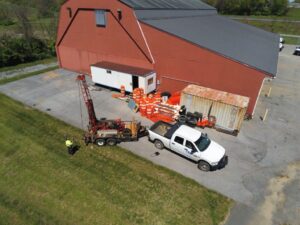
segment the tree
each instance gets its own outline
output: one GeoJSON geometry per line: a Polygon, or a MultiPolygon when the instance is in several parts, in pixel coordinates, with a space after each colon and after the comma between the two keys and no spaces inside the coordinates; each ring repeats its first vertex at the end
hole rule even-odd
{"type": "Polygon", "coordinates": [[[38,13],[40,17],[49,17],[53,16],[54,8],[55,10],[57,2],[54,0],[35,0],[34,2],[36,3],[35,7],[38,9],[38,13]]]}
{"type": "Polygon", "coordinates": [[[0,0],[0,25],[2,25],[6,26],[14,24],[13,15],[11,13],[11,9],[10,4],[6,2],[1,2],[0,0]]]}
{"type": "Polygon", "coordinates": [[[270,9],[271,9],[272,14],[277,15],[283,15],[287,13],[288,9],[288,4],[287,0],[272,0],[271,3],[270,9]]]}
{"type": "Polygon", "coordinates": [[[18,21],[18,26],[20,30],[21,34],[23,34],[26,39],[28,40],[32,38],[33,36],[33,31],[32,26],[28,18],[28,10],[26,7],[16,6],[14,8],[14,12],[16,17],[18,21]]]}

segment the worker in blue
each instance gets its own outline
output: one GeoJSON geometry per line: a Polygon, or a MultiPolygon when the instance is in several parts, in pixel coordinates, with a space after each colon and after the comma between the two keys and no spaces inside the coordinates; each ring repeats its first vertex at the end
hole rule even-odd
{"type": "Polygon", "coordinates": [[[66,137],[65,144],[66,146],[69,154],[72,155],[74,155],[75,151],[73,142],[69,139],[67,138],[66,137]]]}

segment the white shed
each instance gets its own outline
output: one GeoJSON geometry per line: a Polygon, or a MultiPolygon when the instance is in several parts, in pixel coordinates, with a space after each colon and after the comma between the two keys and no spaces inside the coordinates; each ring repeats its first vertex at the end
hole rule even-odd
{"type": "Polygon", "coordinates": [[[91,66],[91,70],[92,78],[93,82],[98,84],[117,89],[120,89],[121,86],[124,85],[127,92],[132,92],[136,88],[143,88],[146,94],[150,93],[156,89],[156,73],[152,70],[141,68],[102,61],[98,63],[91,66]]]}

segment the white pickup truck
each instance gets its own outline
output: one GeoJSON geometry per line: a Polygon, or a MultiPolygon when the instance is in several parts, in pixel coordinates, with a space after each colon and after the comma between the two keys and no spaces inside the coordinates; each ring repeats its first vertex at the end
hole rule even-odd
{"type": "Polygon", "coordinates": [[[198,163],[198,169],[205,171],[209,171],[214,169],[223,168],[228,162],[228,158],[225,154],[225,149],[221,146],[207,137],[207,135],[195,129],[188,126],[184,125],[177,124],[173,125],[160,121],[151,126],[149,130],[149,140],[153,142],[156,148],[160,149],[167,148],[189,159],[198,163]]]}

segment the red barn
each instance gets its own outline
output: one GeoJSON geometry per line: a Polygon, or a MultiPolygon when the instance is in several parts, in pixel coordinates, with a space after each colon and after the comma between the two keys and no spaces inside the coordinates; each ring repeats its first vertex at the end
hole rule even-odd
{"type": "Polygon", "coordinates": [[[248,114],[252,115],[265,77],[275,77],[277,71],[279,36],[229,19],[218,15],[216,9],[198,0],[75,0],[68,0],[61,6],[56,47],[60,66],[67,69],[92,75],[95,79],[112,81],[116,78],[126,81],[129,75],[131,89],[139,85],[139,82],[154,83],[160,90],[177,91],[182,89],[189,84],[194,84],[240,95],[249,97],[250,101],[248,109],[248,114]],[[146,78],[151,73],[151,78],[146,78]]]}

